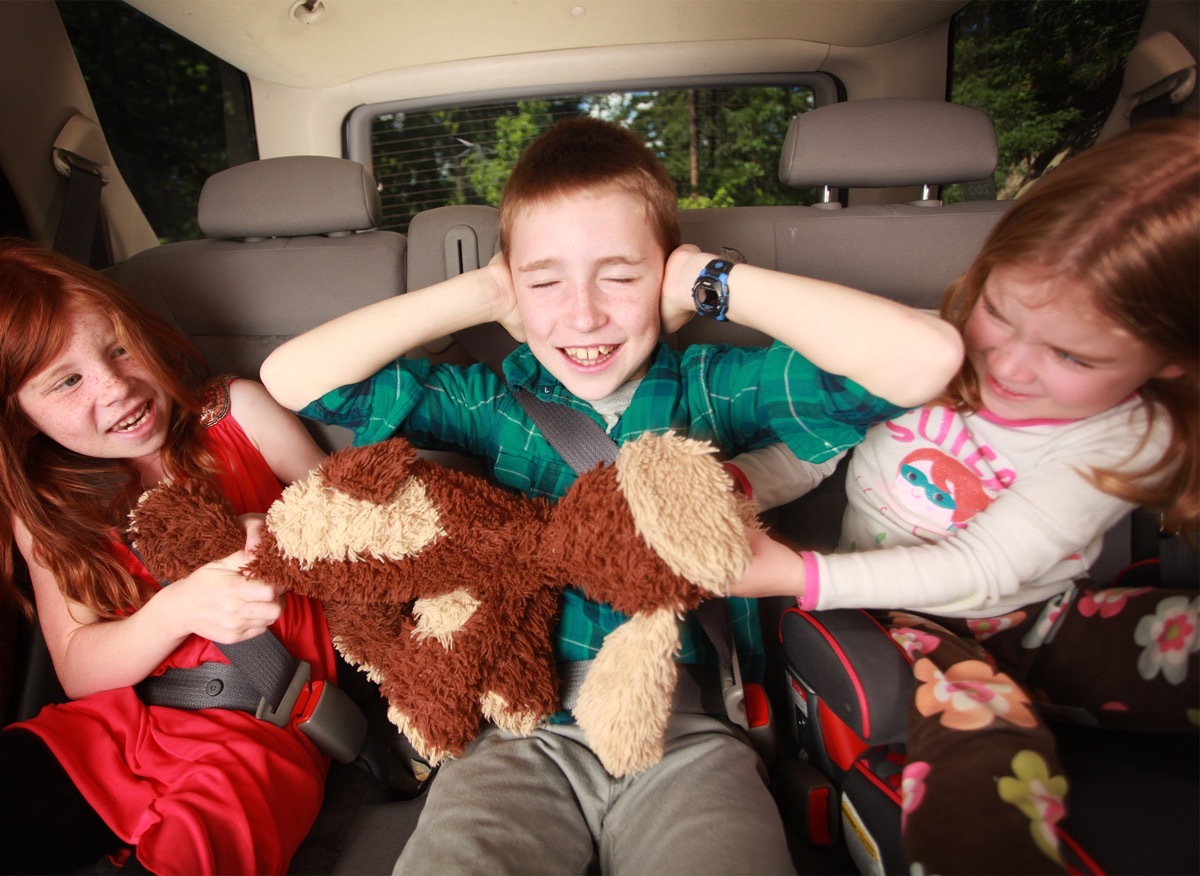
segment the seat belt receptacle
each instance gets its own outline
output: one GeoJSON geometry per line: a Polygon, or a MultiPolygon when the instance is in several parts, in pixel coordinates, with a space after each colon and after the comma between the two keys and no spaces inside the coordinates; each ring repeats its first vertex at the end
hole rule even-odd
{"type": "Polygon", "coordinates": [[[308,696],[300,705],[300,711],[295,718],[298,727],[323,752],[339,762],[350,763],[356,760],[363,748],[368,729],[367,718],[344,690],[321,680],[310,684],[308,696]]]}
{"type": "Polygon", "coordinates": [[[297,664],[293,677],[280,703],[273,708],[263,696],[254,716],[282,728],[293,722],[323,753],[340,762],[347,763],[353,762],[361,752],[367,731],[367,721],[360,709],[346,693],[336,686],[322,681],[311,681],[311,665],[302,659],[297,664]]]}

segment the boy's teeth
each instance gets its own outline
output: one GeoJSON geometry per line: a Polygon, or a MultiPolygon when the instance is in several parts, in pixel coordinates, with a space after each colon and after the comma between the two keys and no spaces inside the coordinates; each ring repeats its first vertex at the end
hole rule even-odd
{"type": "Polygon", "coordinates": [[[568,347],[563,349],[569,357],[577,361],[584,362],[596,361],[612,352],[615,346],[611,345],[600,345],[592,347],[568,347]]]}

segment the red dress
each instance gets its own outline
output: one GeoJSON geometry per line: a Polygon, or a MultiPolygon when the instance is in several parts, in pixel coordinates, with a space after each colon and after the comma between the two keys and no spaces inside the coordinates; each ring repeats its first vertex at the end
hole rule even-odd
{"type": "MultiPolygon", "coordinates": [[[[296,727],[279,728],[244,712],[213,709],[194,711],[145,706],[129,687],[98,693],[60,705],[47,706],[35,718],[17,725],[41,736],[88,801],[120,839],[137,846],[138,859],[153,872],[164,874],[239,873],[285,873],[296,848],[310,829],[320,808],[328,761],[296,727]]],[[[224,415],[202,433],[208,447],[229,473],[219,483],[238,513],[263,512],[281,494],[281,486],[264,459],[232,417],[224,415]]],[[[312,679],[336,679],[335,654],[320,602],[289,594],[282,617],[270,628],[293,655],[312,664],[312,679]]],[[[211,641],[192,635],[167,658],[158,671],[173,667],[190,668],[206,661],[229,662],[211,641]]],[[[148,581],[153,579],[131,551],[113,545],[132,572],[148,581]]]]}

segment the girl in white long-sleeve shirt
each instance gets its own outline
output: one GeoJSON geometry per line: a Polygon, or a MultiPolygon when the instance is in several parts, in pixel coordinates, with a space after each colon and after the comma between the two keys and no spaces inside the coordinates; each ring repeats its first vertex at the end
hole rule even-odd
{"type": "Polygon", "coordinates": [[[1147,729],[1196,729],[1200,641],[1197,592],[1134,587],[1091,590],[1085,577],[1107,529],[1138,504],[1161,512],[1164,531],[1195,531],[1200,513],[1200,316],[1200,122],[1193,118],[1148,124],[1069,161],[1034,187],[1002,219],[972,266],[947,293],[941,314],[962,330],[968,361],[940,400],[873,428],[853,454],[846,486],[849,500],[839,554],[795,552],[755,534],[756,562],[738,588],[740,595],[798,594],[800,607],[890,609],[877,614],[911,658],[918,685],[910,717],[904,780],[904,837],[910,861],[927,872],[1030,872],[1063,865],[1055,825],[1064,816],[1066,789],[1050,732],[1032,703],[1050,703],[1087,721],[1147,729]]]}

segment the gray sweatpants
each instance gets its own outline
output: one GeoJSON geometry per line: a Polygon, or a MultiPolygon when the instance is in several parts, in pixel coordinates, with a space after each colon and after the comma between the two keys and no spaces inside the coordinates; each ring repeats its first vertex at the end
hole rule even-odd
{"type": "Polygon", "coordinates": [[[628,873],[683,874],[794,873],[777,807],[765,783],[760,759],[738,730],[711,716],[675,713],[670,720],[664,757],[658,766],[635,776],[615,780],[604,770],[575,725],[554,725],[521,738],[489,726],[461,758],[445,763],[434,781],[417,827],[395,867],[396,874],[501,873],[523,874],[628,873]]]}

